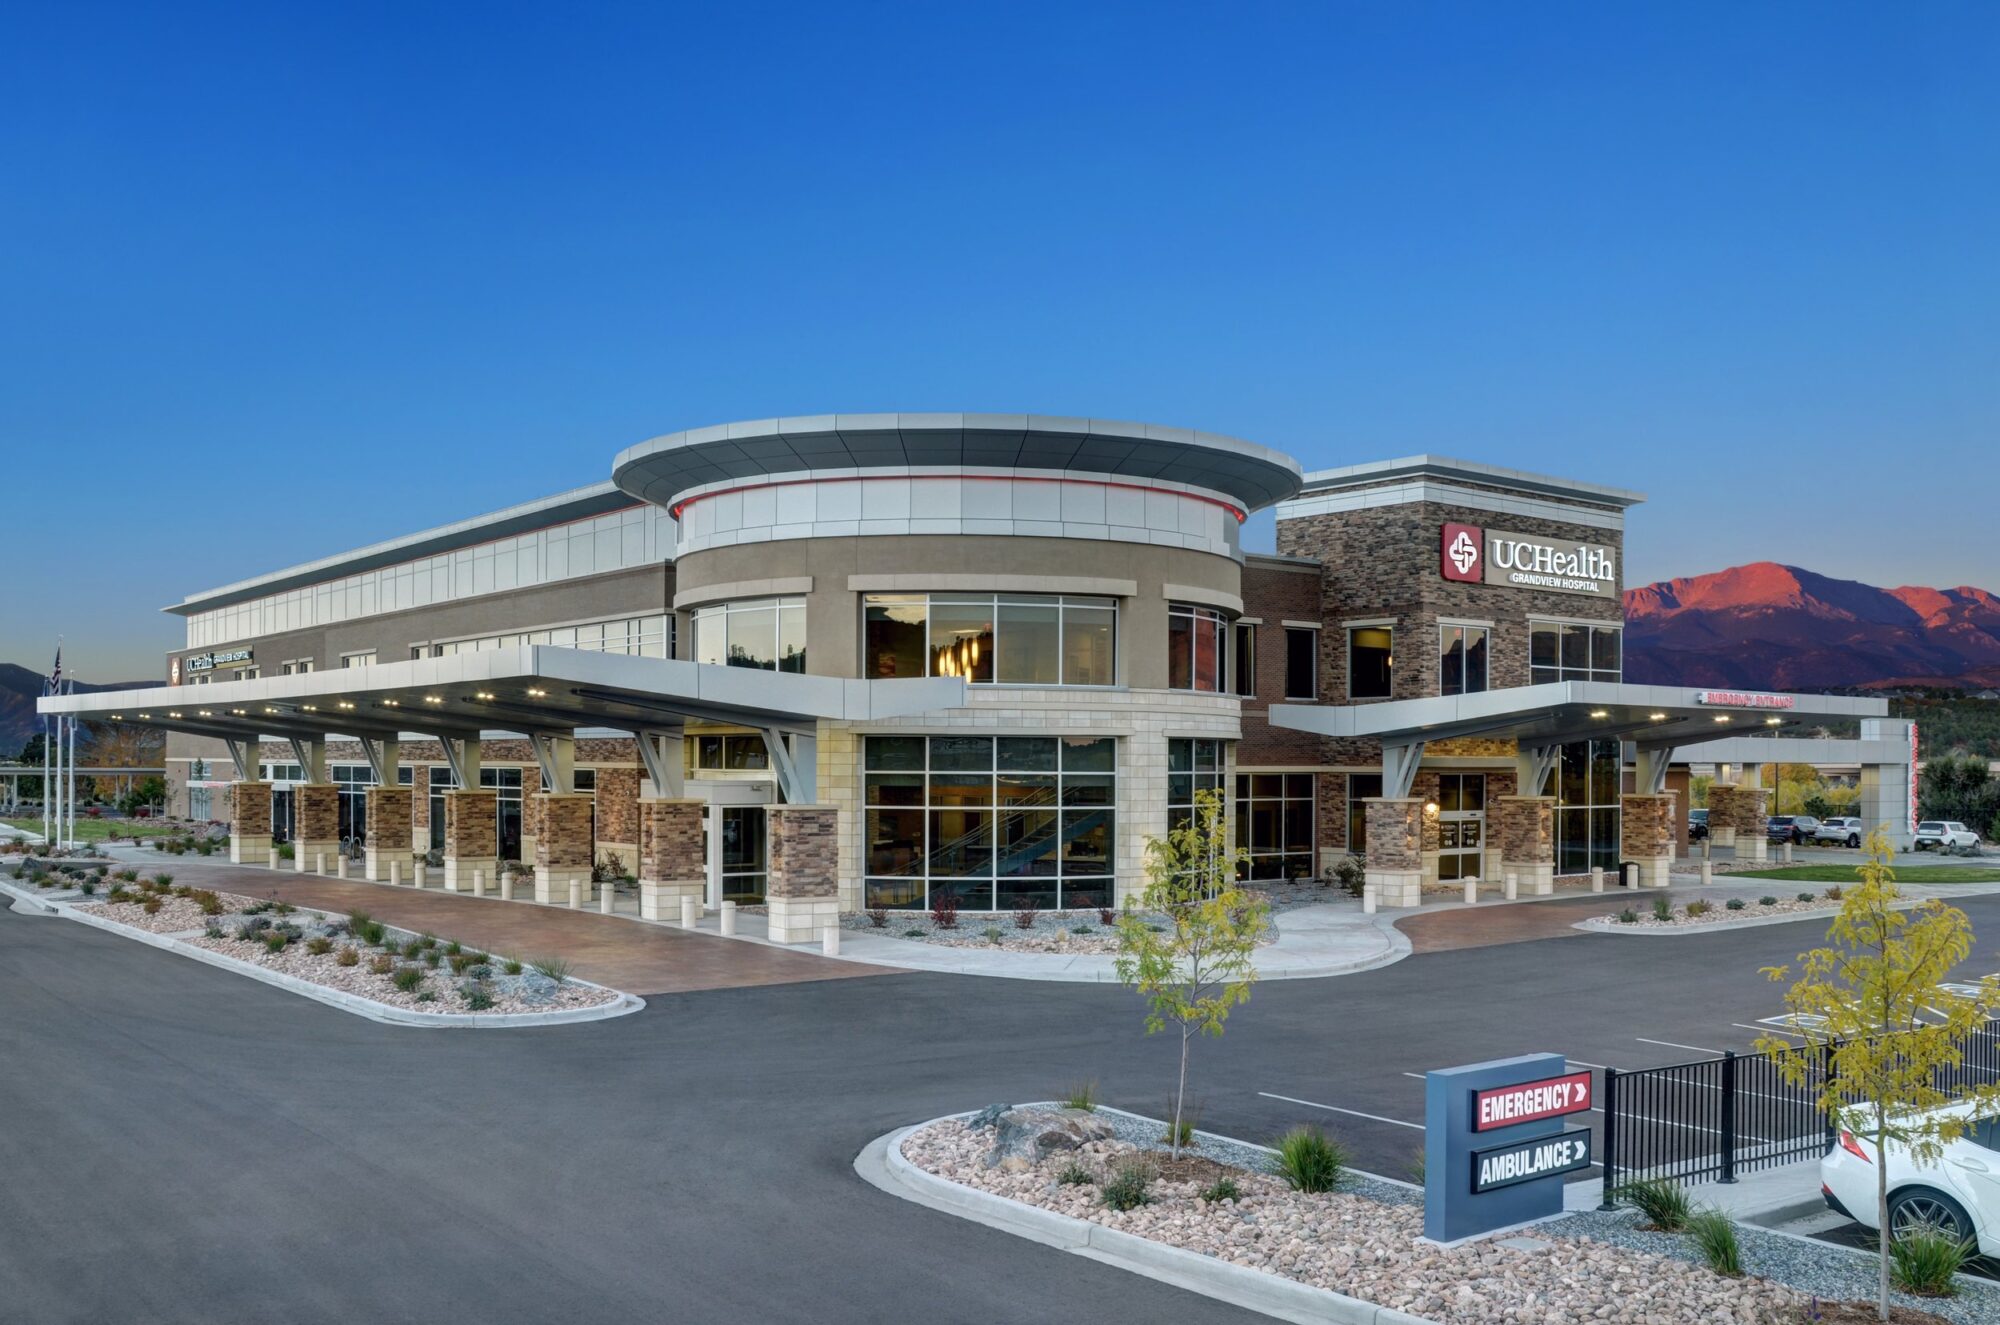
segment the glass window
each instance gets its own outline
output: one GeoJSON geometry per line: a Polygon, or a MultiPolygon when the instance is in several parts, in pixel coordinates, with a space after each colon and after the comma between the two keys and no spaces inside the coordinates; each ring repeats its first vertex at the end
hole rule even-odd
{"type": "Polygon", "coordinates": [[[695,637],[694,655],[696,662],[789,672],[806,671],[805,607],[803,598],[788,598],[725,603],[700,608],[693,613],[695,637]]]}
{"type": "Polygon", "coordinates": [[[1225,662],[1228,652],[1225,642],[1230,623],[1225,615],[1217,609],[1184,603],[1171,603],[1169,609],[1168,663],[1170,689],[1217,693],[1225,689],[1225,662]]]}
{"type": "Polygon", "coordinates": [[[1062,909],[1105,906],[1111,903],[1115,786],[1113,738],[1076,737],[870,736],[864,742],[864,890],[868,907],[923,908],[949,892],[968,910],[1062,909]]]}
{"type": "Polygon", "coordinates": [[[1171,831],[1193,822],[1196,793],[1203,791],[1222,791],[1225,756],[1220,739],[1183,738],[1168,740],[1168,826],[1171,831]]]}
{"type": "Polygon", "coordinates": [[[863,675],[880,678],[930,675],[959,676],[974,684],[1103,686],[1115,684],[1115,599],[1058,596],[941,594],[937,595],[867,595],[863,602],[863,675]]]}
{"type": "Polygon", "coordinates": [[[1622,627],[1564,622],[1534,622],[1531,626],[1530,645],[1531,683],[1538,684],[1574,680],[1622,681],[1622,627]]]}
{"type": "Polygon", "coordinates": [[[1613,869],[1619,860],[1619,830],[1621,774],[1621,747],[1616,739],[1574,743],[1563,746],[1553,781],[1556,799],[1557,873],[1564,874],[1584,873],[1594,866],[1613,869]]]}
{"type": "Polygon", "coordinates": [[[1441,695],[1454,695],[1484,692],[1487,688],[1487,664],[1488,630],[1484,627],[1445,625],[1440,627],[1441,643],[1439,677],[1441,695]]]}
{"type": "Polygon", "coordinates": [[[1255,697],[1255,626],[1239,622],[1235,626],[1235,652],[1232,661],[1235,679],[1235,693],[1245,697],[1255,697]]]}
{"type": "Polygon", "coordinates": [[[1251,855],[1243,870],[1243,877],[1251,879],[1307,879],[1313,877],[1313,827],[1315,804],[1314,776],[1309,774],[1239,774],[1236,778],[1236,845],[1251,855]]]}
{"type": "Polygon", "coordinates": [[[1348,824],[1347,849],[1351,854],[1364,854],[1366,847],[1366,828],[1365,801],[1383,796],[1383,777],[1378,774],[1352,774],[1347,777],[1348,791],[1348,824]]]}
{"type": "Polygon", "coordinates": [[[1318,650],[1318,631],[1310,629],[1286,628],[1286,677],[1285,698],[1295,700],[1312,700],[1317,698],[1318,650]]]}
{"type": "Polygon", "coordinates": [[[1388,627],[1357,627],[1349,629],[1349,697],[1359,699],[1386,698],[1392,695],[1392,629],[1388,627]]]}

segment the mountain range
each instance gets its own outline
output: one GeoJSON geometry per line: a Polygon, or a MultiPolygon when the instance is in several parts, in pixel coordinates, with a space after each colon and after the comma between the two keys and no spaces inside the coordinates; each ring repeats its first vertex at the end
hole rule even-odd
{"type": "MultiPolygon", "coordinates": [[[[44,676],[18,664],[0,663],[0,758],[12,759],[18,756],[29,739],[41,730],[41,720],[35,710],[36,701],[43,692],[44,676]]],[[[83,692],[157,685],[158,681],[118,682],[97,685],[78,683],[77,689],[83,692]]]]}
{"type": "Polygon", "coordinates": [[[1885,689],[1926,686],[1976,691],[2000,687],[2000,595],[1968,586],[1942,589],[1909,586],[1885,589],[1777,563],[1758,562],[1713,573],[1660,582],[1625,591],[1625,680],[1638,683],[1726,686],[1788,690],[1885,689]]]}

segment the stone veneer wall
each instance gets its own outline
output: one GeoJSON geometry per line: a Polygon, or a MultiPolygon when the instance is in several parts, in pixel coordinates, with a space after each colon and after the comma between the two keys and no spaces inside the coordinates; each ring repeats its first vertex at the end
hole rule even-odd
{"type": "Polygon", "coordinates": [[[598,767],[595,792],[597,825],[596,834],[600,853],[613,852],[618,853],[626,872],[636,872],[640,838],[639,811],[639,793],[642,774],[637,765],[598,767]]]}
{"type": "MultiPolygon", "coordinates": [[[[1494,837],[1508,868],[1525,865],[1551,864],[1555,861],[1554,799],[1545,797],[1504,796],[1497,799],[1499,824],[1494,837]]],[[[1496,799],[1489,794],[1489,812],[1496,806],[1496,799]]]]}
{"type": "Polygon", "coordinates": [[[594,857],[591,827],[592,799],[588,793],[537,793],[538,817],[543,830],[537,836],[534,862],[538,869],[573,870],[590,870],[594,857]]]}
{"type": "Polygon", "coordinates": [[[444,852],[447,857],[471,860],[494,860],[497,849],[497,795],[489,790],[455,790],[444,793],[445,809],[445,839],[444,852]]]}
{"type": "MultiPolygon", "coordinates": [[[[1320,575],[1317,567],[1260,560],[1254,556],[1246,560],[1242,575],[1244,615],[1262,620],[1253,630],[1254,693],[1241,699],[1242,740],[1238,750],[1238,763],[1252,767],[1292,767],[1319,764],[1321,739],[1312,734],[1269,725],[1267,710],[1272,703],[1286,703],[1287,633],[1286,620],[1321,621],[1320,575]]],[[[1235,661],[1232,639],[1231,667],[1235,661]]]]}
{"type": "Polygon", "coordinates": [[[337,843],[339,839],[339,789],[331,783],[318,784],[298,784],[293,787],[294,819],[294,841],[303,844],[337,843]]]}
{"type": "Polygon", "coordinates": [[[231,783],[228,792],[232,837],[269,839],[272,829],[272,788],[270,783],[259,781],[237,781],[231,783]]]}
{"type": "Polygon", "coordinates": [[[1405,871],[1422,869],[1422,802],[1415,799],[1393,799],[1371,798],[1365,802],[1368,840],[1366,864],[1370,870],[1405,871]]]}
{"type": "Polygon", "coordinates": [[[366,845],[369,850],[408,852],[412,838],[412,816],[413,788],[398,786],[370,786],[365,794],[367,810],[366,845]]]}
{"type": "MultiPolygon", "coordinates": [[[[1235,697],[1160,691],[1074,691],[1022,688],[995,690],[973,688],[965,708],[879,723],[853,724],[820,723],[818,746],[818,796],[838,811],[838,874],[842,910],[858,910],[862,904],[864,808],[861,741],[865,734],[946,735],[953,734],[1107,736],[1118,738],[1114,867],[1119,898],[1138,893],[1145,885],[1145,841],[1165,834],[1167,826],[1167,739],[1172,738],[1215,738],[1234,743],[1241,733],[1235,697]]],[[[1233,749],[1224,776],[1233,775],[1233,749]]]]}

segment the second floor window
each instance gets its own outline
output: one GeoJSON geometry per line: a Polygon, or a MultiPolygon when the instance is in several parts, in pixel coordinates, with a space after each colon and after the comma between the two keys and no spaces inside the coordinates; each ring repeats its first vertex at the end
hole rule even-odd
{"type": "Polygon", "coordinates": [[[1448,696],[1483,692],[1488,689],[1488,629],[1482,626],[1447,625],[1440,626],[1440,694],[1448,696]]]}
{"type": "Polygon", "coordinates": [[[804,598],[779,598],[717,604],[694,611],[695,655],[696,662],[797,673],[806,671],[806,611],[804,598]]]}
{"type": "Polygon", "coordinates": [[[1292,700],[1312,700],[1317,698],[1318,648],[1319,631],[1310,629],[1286,628],[1286,673],[1285,698],[1292,700]]]}
{"type": "Polygon", "coordinates": [[[1572,680],[1622,681],[1622,627],[1582,622],[1531,622],[1530,653],[1532,684],[1572,680]]]}
{"type": "Polygon", "coordinates": [[[1226,638],[1231,624],[1222,612],[1214,608],[1174,602],[1169,608],[1168,685],[1170,689],[1220,693],[1225,687],[1226,638]]]}
{"type": "Polygon", "coordinates": [[[1350,698],[1359,699],[1389,698],[1392,694],[1393,632],[1388,626],[1351,627],[1348,634],[1348,692],[1350,698]]]}
{"type": "Polygon", "coordinates": [[[1108,686],[1115,683],[1116,607],[1112,597],[942,593],[868,595],[864,598],[863,675],[871,678],[958,676],[972,683],[1062,686],[1108,686]]]}

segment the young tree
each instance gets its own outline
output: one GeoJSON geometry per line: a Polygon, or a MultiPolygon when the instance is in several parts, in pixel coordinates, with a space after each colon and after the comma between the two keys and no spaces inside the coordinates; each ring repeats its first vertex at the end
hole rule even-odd
{"type": "Polygon", "coordinates": [[[1120,980],[1148,999],[1147,1035],[1175,1026],[1180,1032],[1180,1059],[1170,1132],[1172,1155],[1179,1156],[1184,1126],[1188,1063],[1192,1041],[1199,1034],[1220,1036],[1231,1008],[1247,1000],[1257,975],[1251,957],[1268,924],[1268,904],[1237,888],[1238,864],[1247,860],[1247,852],[1229,845],[1220,792],[1197,791],[1194,812],[1189,821],[1171,826],[1167,838],[1147,840],[1147,885],[1138,908],[1128,905],[1118,922],[1120,953],[1115,964],[1120,980]],[[1164,915],[1168,924],[1156,929],[1145,913],[1164,915]]]}
{"type": "MultiPolygon", "coordinates": [[[[1885,1154],[1892,1143],[1920,1163],[1934,1162],[1965,1127],[1964,1117],[1934,1112],[1941,1105],[1971,1100],[1976,1106],[2000,1103],[2000,1084],[1968,1084],[1945,1091],[1937,1084],[1941,1073],[1962,1063],[1964,1044],[2000,1006],[2000,983],[1987,978],[1969,996],[1940,987],[1970,952],[1974,935],[1964,912],[1933,899],[1911,910],[1898,909],[1888,839],[1879,827],[1867,839],[1859,883],[1848,889],[1827,936],[1832,945],[1800,954],[1798,973],[1784,999],[1803,1044],[1767,1036],[1757,1041],[1787,1083],[1816,1091],[1819,1105],[1838,1128],[1875,1144],[1879,1238],[1879,1319],[1889,1321],[1890,1230],[1885,1154]]],[[[1775,982],[1792,977],[1789,966],[1764,969],[1775,982]]]]}

